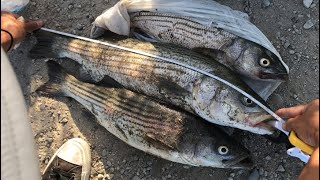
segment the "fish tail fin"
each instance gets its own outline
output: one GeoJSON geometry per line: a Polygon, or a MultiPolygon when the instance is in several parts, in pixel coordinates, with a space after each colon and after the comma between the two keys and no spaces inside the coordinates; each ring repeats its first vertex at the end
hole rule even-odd
{"type": "Polygon", "coordinates": [[[66,80],[66,78],[68,75],[62,68],[59,64],[51,60],[46,63],[48,68],[48,72],[49,80],[43,85],[36,90],[36,92],[42,95],[49,96],[49,97],[54,96],[66,96],[66,95],[63,89],[63,86],[66,80]]]}
{"type": "Polygon", "coordinates": [[[29,53],[29,57],[33,59],[44,58],[59,58],[59,53],[55,50],[53,48],[53,44],[55,40],[55,35],[49,32],[47,32],[43,30],[39,30],[34,34],[37,39],[37,44],[31,49],[29,53]]]}

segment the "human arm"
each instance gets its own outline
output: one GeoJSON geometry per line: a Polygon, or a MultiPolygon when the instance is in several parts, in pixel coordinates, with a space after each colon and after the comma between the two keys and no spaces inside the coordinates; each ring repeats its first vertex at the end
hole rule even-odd
{"type": "Polygon", "coordinates": [[[23,18],[19,18],[19,15],[7,12],[1,12],[1,46],[7,51],[13,48],[15,44],[17,44],[23,40],[28,32],[31,32],[42,27],[44,22],[40,21],[33,21],[23,20],[23,18]],[[12,44],[10,48],[10,46],[12,40],[12,44]]]}
{"type": "Polygon", "coordinates": [[[315,149],[311,156],[309,161],[304,168],[301,173],[298,179],[300,180],[311,179],[309,180],[315,179],[319,179],[319,100],[317,99],[305,105],[301,105],[293,107],[280,109],[276,113],[280,116],[288,119],[286,123],[283,126],[284,129],[288,131],[292,131],[296,132],[298,137],[305,142],[310,145],[314,147],[315,149]]]}

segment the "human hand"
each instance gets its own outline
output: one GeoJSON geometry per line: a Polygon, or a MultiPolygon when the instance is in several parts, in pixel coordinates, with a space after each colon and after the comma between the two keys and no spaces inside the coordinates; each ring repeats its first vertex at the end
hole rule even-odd
{"type": "Polygon", "coordinates": [[[276,112],[280,117],[288,119],[287,122],[283,124],[283,129],[296,132],[298,137],[303,141],[308,144],[314,147],[319,147],[319,99],[316,99],[305,105],[300,105],[292,107],[280,109],[276,112]]]}
{"type": "Polygon", "coordinates": [[[43,21],[33,21],[25,20],[21,17],[19,15],[8,12],[1,12],[1,30],[6,30],[1,32],[1,44],[5,50],[10,50],[16,44],[22,41],[25,37],[27,33],[27,32],[31,32],[40,28],[43,26],[43,21]],[[12,40],[9,34],[9,33],[11,34],[13,39],[12,40]],[[13,41],[13,42],[10,48],[11,41],[13,41]],[[5,31],[8,31],[10,33],[5,32],[5,31]]]}

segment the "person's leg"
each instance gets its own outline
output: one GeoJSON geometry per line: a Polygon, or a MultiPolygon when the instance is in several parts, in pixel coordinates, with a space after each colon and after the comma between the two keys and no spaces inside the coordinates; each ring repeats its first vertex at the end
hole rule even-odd
{"type": "Polygon", "coordinates": [[[25,104],[21,90],[16,77],[6,54],[1,47],[1,179],[12,180],[31,179],[35,180],[40,179],[40,175],[38,163],[38,157],[36,152],[35,143],[32,132],[30,123],[28,118],[25,104]]]}
{"type": "MultiPolygon", "coordinates": [[[[33,136],[29,120],[27,114],[26,107],[19,84],[6,54],[1,47],[1,179],[12,180],[30,179],[31,180],[39,180],[40,176],[38,160],[33,136]]],[[[83,140],[79,138],[74,138],[63,144],[52,157],[47,166],[42,176],[42,179],[71,179],[88,180],[90,175],[91,157],[89,145],[83,140]]]]}

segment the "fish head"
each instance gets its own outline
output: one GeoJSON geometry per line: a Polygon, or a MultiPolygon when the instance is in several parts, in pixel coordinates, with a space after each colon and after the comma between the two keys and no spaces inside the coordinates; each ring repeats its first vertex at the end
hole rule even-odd
{"type": "Polygon", "coordinates": [[[198,136],[194,134],[192,138],[188,138],[188,141],[185,141],[185,149],[188,152],[183,153],[182,158],[186,164],[189,164],[195,166],[215,167],[224,168],[230,168],[234,169],[238,168],[243,169],[253,168],[253,163],[250,158],[250,152],[244,147],[226,134],[218,132],[217,128],[213,128],[209,136],[198,136]]]}
{"type": "Polygon", "coordinates": [[[273,118],[265,111],[251,100],[234,89],[226,85],[211,78],[206,78],[201,81],[198,86],[194,89],[193,94],[193,108],[199,116],[213,123],[225,126],[228,126],[245,130],[258,134],[272,134],[275,129],[271,126],[264,122],[273,118]]]}
{"type": "Polygon", "coordinates": [[[285,66],[281,62],[277,56],[270,51],[263,47],[252,42],[248,41],[244,41],[242,45],[242,50],[240,54],[237,58],[235,67],[239,73],[254,79],[269,81],[284,81],[288,80],[288,72],[285,66]]]}

